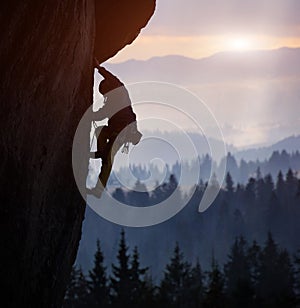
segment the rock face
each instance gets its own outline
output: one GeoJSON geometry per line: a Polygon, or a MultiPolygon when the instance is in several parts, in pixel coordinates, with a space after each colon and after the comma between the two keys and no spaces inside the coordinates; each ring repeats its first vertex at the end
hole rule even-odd
{"type": "Polygon", "coordinates": [[[103,1],[97,1],[96,10],[96,30],[95,49],[95,53],[100,63],[115,55],[120,50],[133,41],[138,35],[143,27],[145,27],[148,21],[154,12],[155,8],[155,0],[129,0],[125,1],[113,0],[107,0],[103,1]]]}
{"type": "Polygon", "coordinates": [[[1,307],[60,307],[63,298],[66,282],[77,251],[85,208],[84,202],[77,189],[73,176],[71,154],[73,137],[79,120],[92,101],[93,92],[93,63],[94,51],[101,62],[112,56],[119,50],[131,42],[154,12],[155,0],[114,0],[54,0],[50,1],[16,0],[0,4],[0,23],[2,31],[0,46],[0,70],[1,76],[0,99],[1,108],[0,167],[1,176],[0,180],[1,222],[0,226],[1,264],[1,307]]]}

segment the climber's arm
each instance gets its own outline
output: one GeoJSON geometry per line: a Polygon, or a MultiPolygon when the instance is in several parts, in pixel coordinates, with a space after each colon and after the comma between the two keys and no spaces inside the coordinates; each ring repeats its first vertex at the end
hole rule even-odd
{"type": "Polygon", "coordinates": [[[117,77],[100,65],[96,58],[95,59],[95,66],[98,70],[98,71],[104,78],[105,79],[113,81],[121,86],[124,85],[117,77]]]}
{"type": "Polygon", "coordinates": [[[98,68],[98,72],[104,77],[104,79],[114,82],[115,85],[122,86],[124,85],[117,77],[103,67],[99,66],[98,68]]]}
{"type": "Polygon", "coordinates": [[[106,118],[108,118],[108,114],[107,105],[105,105],[97,111],[95,112],[93,112],[93,120],[96,121],[101,121],[105,119],[106,118]]]}

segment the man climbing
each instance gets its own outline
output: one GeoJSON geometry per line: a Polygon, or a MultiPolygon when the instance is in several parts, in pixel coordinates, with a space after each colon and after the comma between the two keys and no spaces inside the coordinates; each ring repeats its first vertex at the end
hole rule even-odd
{"type": "Polygon", "coordinates": [[[105,187],[110,174],[115,154],[124,144],[124,150],[128,150],[129,143],[138,144],[142,136],[142,134],[137,130],[136,116],[132,109],[131,102],[128,92],[123,83],[119,79],[104,68],[103,69],[96,60],[96,66],[100,74],[104,77],[99,86],[99,91],[104,97],[104,106],[94,113],[94,120],[100,121],[108,117],[108,125],[99,128],[100,132],[97,141],[97,150],[94,157],[102,159],[102,166],[99,178],[103,186],[98,182],[95,188],[89,191],[98,197],[100,197],[102,192],[105,187]]]}

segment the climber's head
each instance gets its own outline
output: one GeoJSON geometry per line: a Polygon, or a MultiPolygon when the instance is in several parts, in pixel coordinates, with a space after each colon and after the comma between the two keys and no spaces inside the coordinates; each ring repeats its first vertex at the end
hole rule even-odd
{"type": "Polygon", "coordinates": [[[103,95],[104,95],[111,91],[112,89],[110,88],[112,88],[109,82],[110,81],[104,80],[102,80],[99,85],[99,92],[103,95]]]}
{"type": "Polygon", "coordinates": [[[112,80],[114,79],[105,79],[101,81],[99,85],[99,92],[103,95],[105,95],[111,91],[118,88],[123,85],[123,84],[118,81],[112,80]]]}

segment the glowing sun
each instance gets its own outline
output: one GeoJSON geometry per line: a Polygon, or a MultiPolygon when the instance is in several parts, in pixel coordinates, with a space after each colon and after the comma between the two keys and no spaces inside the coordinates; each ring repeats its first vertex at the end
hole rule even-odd
{"type": "Polygon", "coordinates": [[[247,38],[241,37],[235,37],[237,38],[233,38],[229,40],[228,39],[227,45],[228,49],[236,51],[243,51],[247,50],[252,49],[254,48],[253,43],[253,41],[247,38]]]}

